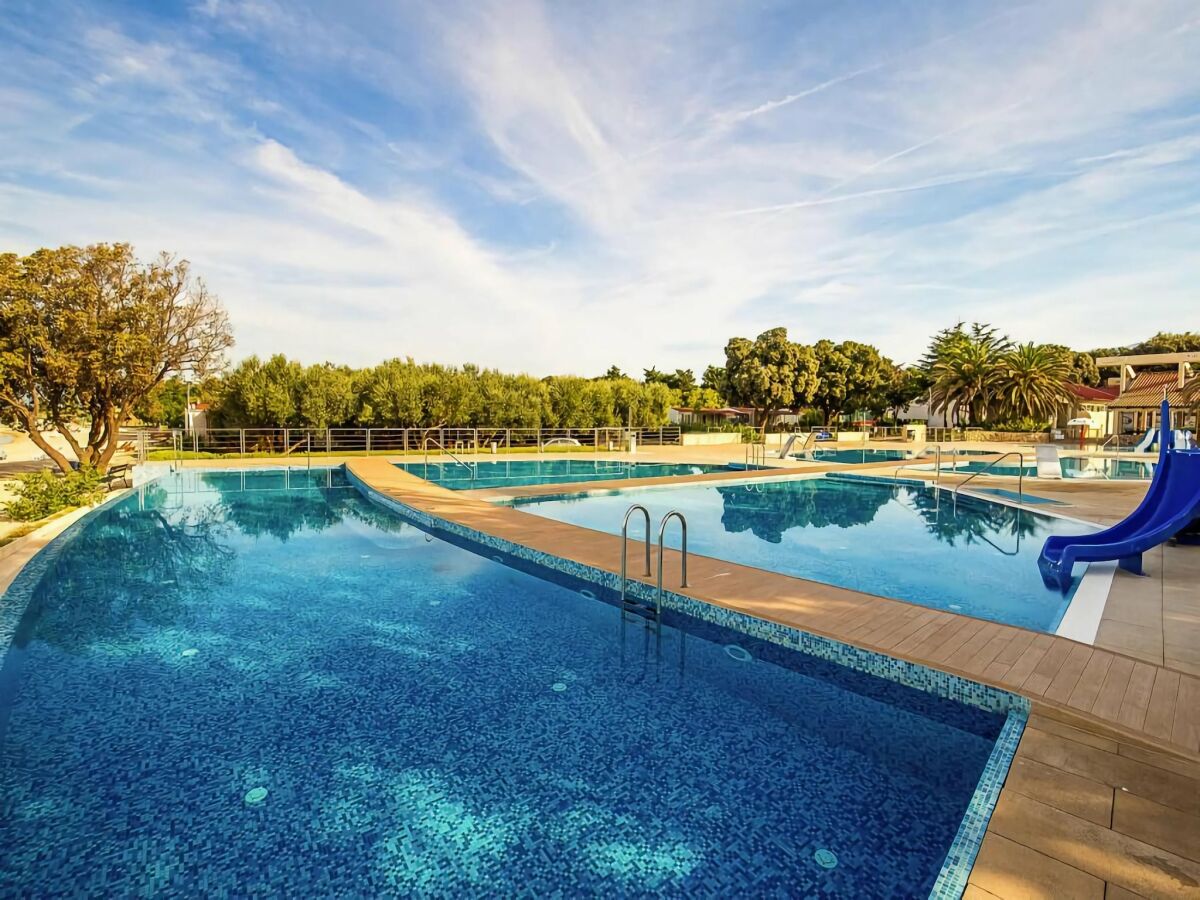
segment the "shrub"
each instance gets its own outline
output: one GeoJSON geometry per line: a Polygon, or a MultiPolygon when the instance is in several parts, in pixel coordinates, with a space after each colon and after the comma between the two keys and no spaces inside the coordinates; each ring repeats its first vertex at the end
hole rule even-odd
{"type": "Polygon", "coordinates": [[[91,504],[99,501],[106,494],[101,475],[93,469],[88,468],[61,475],[49,469],[18,476],[19,485],[16,497],[3,506],[5,512],[12,520],[23,521],[38,520],[64,509],[91,504]]]}

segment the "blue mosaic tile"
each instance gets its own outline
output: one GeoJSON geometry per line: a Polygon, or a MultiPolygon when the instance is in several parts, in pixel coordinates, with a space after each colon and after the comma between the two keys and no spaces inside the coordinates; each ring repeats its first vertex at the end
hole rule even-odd
{"type": "Polygon", "coordinates": [[[660,637],[614,607],[613,579],[477,535],[375,497],[368,503],[340,474],[314,471],[172,475],[70,529],[15,581],[0,610],[24,607],[3,667],[8,684],[0,742],[0,895],[409,896],[780,896],[846,897],[947,895],[969,863],[1007,765],[1024,702],[940,674],[671,595],[660,637]]]}

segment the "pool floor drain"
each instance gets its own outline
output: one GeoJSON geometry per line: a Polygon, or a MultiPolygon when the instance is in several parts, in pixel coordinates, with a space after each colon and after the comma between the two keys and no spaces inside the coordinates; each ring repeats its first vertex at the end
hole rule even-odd
{"type": "Polygon", "coordinates": [[[815,852],[813,857],[816,863],[823,868],[827,869],[831,869],[837,866],[838,862],[838,858],[834,852],[825,848],[818,848],[815,852]]]}
{"type": "Polygon", "coordinates": [[[590,600],[596,600],[597,598],[596,594],[590,590],[586,589],[580,589],[579,592],[581,595],[590,600]]]}
{"type": "Polygon", "coordinates": [[[552,690],[556,692],[562,692],[567,690],[567,684],[563,682],[555,682],[551,687],[552,690]]]}
{"type": "Polygon", "coordinates": [[[244,794],[244,802],[251,805],[255,805],[264,801],[268,794],[268,790],[264,787],[259,786],[251,789],[244,794]]]}
{"type": "Polygon", "coordinates": [[[181,656],[186,657],[191,657],[196,656],[199,652],[197,648],[189,648],[181,651],[181,656]]]}
{"type": "Polygon", "coordinates": [[[728,645],[724,648],[727,655],[740,662],[749,662],[752,658],[751,654],[743,648],[737,645],[728,645]]]}

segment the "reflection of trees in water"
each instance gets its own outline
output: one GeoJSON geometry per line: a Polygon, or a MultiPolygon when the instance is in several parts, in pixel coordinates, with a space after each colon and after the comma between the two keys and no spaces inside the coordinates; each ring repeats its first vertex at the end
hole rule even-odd
{"type": "Polygon", "coordinates": [[[956,503],[947,493],[933,490],[906,490],[906,503],[914,509],[923,521],[927,530],[939,540],[952,546],[960,542],[966,544],[987,543],[996,546],[991,541],[999,536],[1009,540],[1023,539],[1039,531],[1038,519],[1032,514],[1009,506],[959,497],[956,503]]]}
{"type": "Polygon", "coordinates": [[[218,507],[225,519],[245,535],[256,538],[269,536],[284,542],[301,530],[320,532],[341,523],[345,518],[352,518],[382,531],[395,532],[406,527],[406,523],[398,517],[368,502],[354,488],[344,487],[324,490],[313,487],[294,489],[244,489],[231,487],[226,476],[215,473],[202,478],[219,496],[218,507]]]}
{"type": "Polygon", "coordinates": [[[131,498],[99,513],[65,549],[37,588],[34,602],[40,604],[37,637],[73,653],[104,642],[117,643],[131,639],[135,627],[178,628],[187,624],[190,602],[203,599],[213,586],[229,582],[237,555],[229,540],[234,529],[250,537],[286,540],[301,529],[320,531],[351,518],[381,531],[396,532],[410,526],[398,517],[364,500],[355,489],[239,490],[227,479],[217,478],[199,496],[203,502],[180,502],[180,496],[154,484],[144,487],[139,501],[131,498]]]}
{"type": "Polygon", "coordinates": [[[35,591],[34,603],[40,607],[36,636],[72,653],[100,642],[129,640],[135,626],[177,627],[184,622],[191,592],[227,580],[234,553],[222,539],[226,529],[218,510],[208,506],[170,512],[153,505],[143,511],[135,503],[122,502],[99,514],[65,549],[35,591]]]}
{"type": "Polygon", "coordinates": [[[780,543],[784,532],[795,527],[823,528],[832,526],[848,528],[869,523],[892,496],[891,490],[885,487],[850,490],[832,489],[815,479],[776,485],[771,484],[755,485],[718,488],[723,500],[722,524],[727,532],[736,533],[750,530],[757,538],[773,543],[780,543]]]}

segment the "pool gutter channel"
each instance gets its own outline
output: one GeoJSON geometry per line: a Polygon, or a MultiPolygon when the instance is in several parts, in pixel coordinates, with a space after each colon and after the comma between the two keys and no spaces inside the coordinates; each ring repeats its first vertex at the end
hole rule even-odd
{"type": "MultiPolygon", "coordinates": [[[[665,589],[662,600],[664,607],[803,653],[950,700],[1006,716],[1005,721],[929,896],[938,900],[961,897],[1029,715],[1030,702],[1027,698],[958,676],[729,609],[665,589]]],[[[369,485],[347,466],[346,478],[367,500],[396,514],[422,530],[446,532],[480,548],[480,554],[504,561],[488,551],[498,551],[549,571],[563,574],[612,590],[620,591],[620,575],[538,550],[463,525],[410,506],[369,485]]],[[[626,586],[629,594],[653,604],[657,595],[655,587],[632,578],[626,586]]],[[[824,477],[824,473],[813,473],[799,477],[824,477]]],[[[644,486],[640,491],[672,486],[644,486]]],[[[619,493],[610,488],[595,494],[619,493]]]]}

